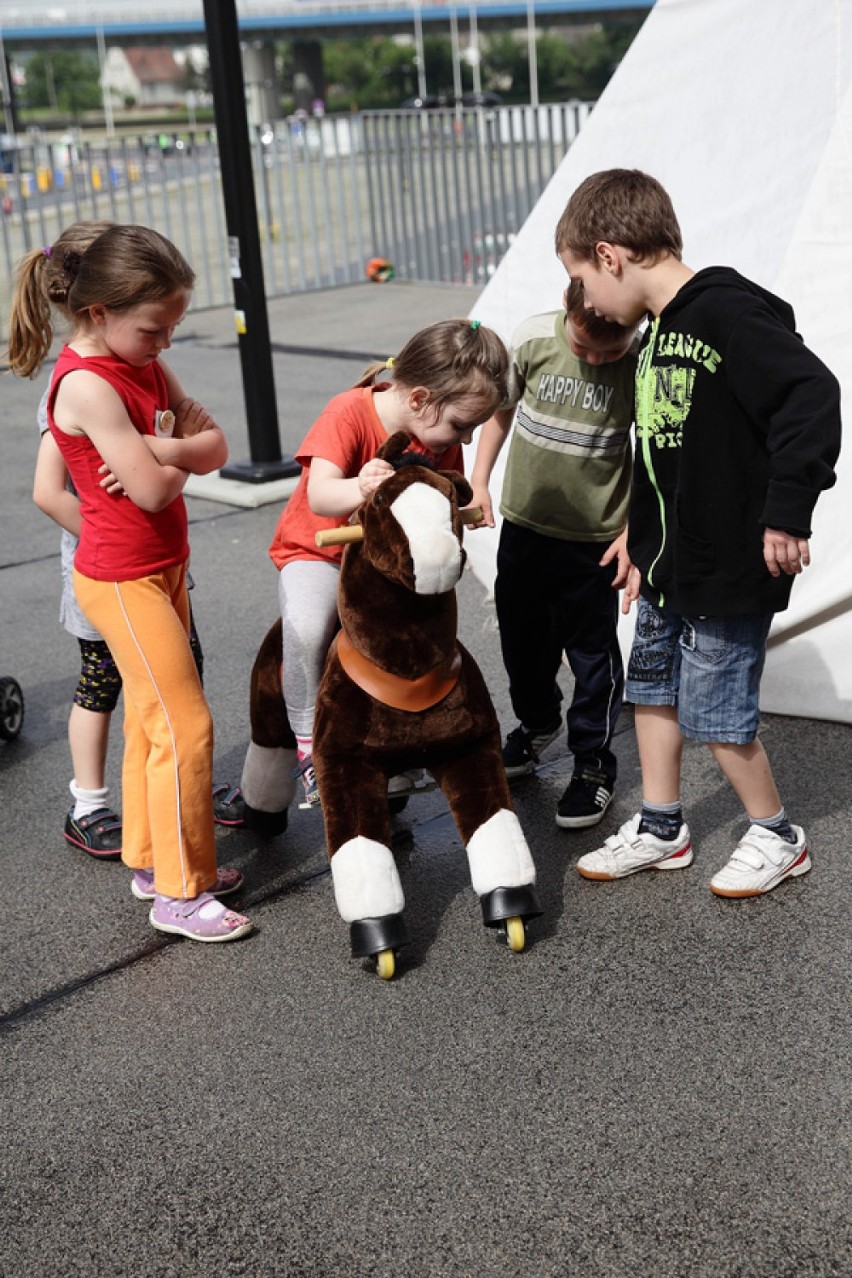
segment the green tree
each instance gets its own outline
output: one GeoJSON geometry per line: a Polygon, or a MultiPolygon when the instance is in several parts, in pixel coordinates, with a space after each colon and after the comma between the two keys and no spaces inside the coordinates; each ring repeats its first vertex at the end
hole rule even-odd
{"type": "Polygon", "coordinates": [[[529,99],[529,67],[527,42],[514,34],[503,32],[488,36],[483,49],[483,66],[486,82],[502,93],[508,100],[523,101],[529,99]]]}
{"type": "Polygon", "coordinates": [[[102,102],[98,61],[94,51],[66,49],[34,53],[27,61],[25,99],[29,107],[45,107],[75,116],[81,111],[98,108],[102,102]]]}
{"type": "MultiPolygon", "coordinates": [[[[602,24],[577,40],[572,37],[569,29],[549,29],[539,32],[536,42],[536,57],[539,94],[543,100],[564,100],[575,97],[593,99],[598,97],[638,31],[640,21],[612,22],[602,24]]],[[[528,101],[530,89],[527,38],[517,33],[498,33],[487,38],[483,43],[482,82],[500,90],[509,101],[528,101]]]]}
{"type": "Polygon", "coordinates": [[[424,38],[424,55],[426,80],[429,94],[444,95],[452,94],[454,86],[451,43],[448,37],[441,35],[431,35],[424,38]]]}
{"type": "MultiPolygon", "coordinates": [[[[329,110],[393,109],[418,91],[418,78],[414,46],[381,35],[351,39],[329,38],[322,44],[329,110]]],[[[559,101],[574,97],[597,98],[638,30],[639,20],[605,22],[579,40],[569,38],[565,29],[540,31],[537,40],[537,72],[541,100],[559,101]]],[[[481,79],[483,88],[499,90],[507,101],[527,102],[530,94],[528,51],[525,34],[518,32],[498,32],[481,39],[481,79]]],[[[424,38],[425,75],[429,94],[445,95],[453,92],[452,46],[449,35],[437,34],[424,38]]],[[[284,94],[292,94],[292,61],[287,44],[281,44],[284,94]]],[[[461,62],[462,90],[472,89],[472,70],[466,62],[461,62]]]]}
{"type": "Polygon", "coordinates": [[[580,97],[597,98],[603,90],[638,30],[638,24],[603,24],[575,46],[574,95],[580,97]]]}
{"type": "Polygon", "coordinates": [[[324,44],[324,56],[329,108],[334,109],[370,108],[375,109],[395,107],[406,97],[414,93],[417,86],[417,73],[413,46],[401,45],[386,37],[371,37],[358,40],[330,40],[324,44]]]}
{"type": "Polygon", "coordinates": [[[555,101],[585,96],[579,86],[579,78],[577,72],[576,46],[568,42],[562,35],[548,31],[538,37],[536,44],[536,55],[540,99],[555,101]]]}

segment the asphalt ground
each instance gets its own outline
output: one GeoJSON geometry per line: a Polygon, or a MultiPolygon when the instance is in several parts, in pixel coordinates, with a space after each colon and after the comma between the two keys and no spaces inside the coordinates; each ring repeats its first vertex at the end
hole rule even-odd
{"type": "MultiPolygon", "coordinates": [[[[690,870],[605,884],[581,880],[574,863],[636,810],[642,789],[629,713],[619,728],[620,781],[613,806],[599,829],[570,834],[555,827],[554,810],[570,769],[564,741],[551,746],[536,774],[515,785],[516,806],[536,862],[545,916],[530,927],[527,951],[516,956],[482,925],[462,846],[439,793],[415,797],[396,822],[394,841],[412,940],[391,983],[349,956],[348,930],[335,911],[320,815],[293,809],[287,834],[267,843],[246,831],[219,831],[220,863],[241,866],[247,885],[237,903],[257,924],[254,935],[230,946],[203,946],[154,933],[121,865],[95,862],[61,838],[68,797],[67,715],[78,670],[76,643],[58,627],[58,532],[29,500],[37,440],[35,410],[44,382],[2,381],[3,465],[0,471],[0,673],[19,680],[27,703],[22,735],[0,746],[3,830],[0,1272],[4,1278],[190,1278],[210,1274],[286,1278],[800,1278],[852,1273],[849,1219],[849,727],[767,715],[761,731],[792,818],[807,828],[815,868],[759,900],[719,901],[706,886],[744,829],[737,803],[701,747],[686,749],[683,796],[698,855],[690,870]]],[[[256,647],[277,609],[275,572],[266,553],[281,501],[248,509],[190,497],[194,611],[206,654],[205,680],[216,724],[216,777],[238,780],[248,738],[248,676],[256,647]]],[[[476,291],[391,284],[281,299],[269,305],[283,449],[291,453],[327,398],[357,380],[365,356],[392,354],[423,323],[470,310],[476,291]]],[[[225,426],[235,461],[249,456],[242,381],[232,314],[228,310],[190,314],[170,355],[183,380],[225,426]]],[[[512,726],[491,601],[471,573],[460,585],[461,637],[480,662],[505,730],[512,726]]],[[[108,778],[119,793],[120,722],[114,723],[108,778]]]]}

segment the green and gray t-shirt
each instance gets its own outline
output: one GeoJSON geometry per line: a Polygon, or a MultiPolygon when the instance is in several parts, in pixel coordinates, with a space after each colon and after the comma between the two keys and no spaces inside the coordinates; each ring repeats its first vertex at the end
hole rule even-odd
{"type": "Polygon", "coordinates": [[[510,402],[518,406],[507,460],[500,509],[509,521],[548,536],[569,540],[610,542],[626,525],[632,463],[630,429],[633,418],[635,355],[631,352],[618,361],[593,367],[573,354],[567,340],[564,311],[533,316],[520,324],[512,339],[514,387],[510,389],[510,402]]]}

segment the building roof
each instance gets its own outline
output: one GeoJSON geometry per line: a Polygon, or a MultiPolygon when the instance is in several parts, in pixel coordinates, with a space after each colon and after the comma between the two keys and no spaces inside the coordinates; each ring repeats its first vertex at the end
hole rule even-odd
{"type": "Polygon", "coordinates": [[[124,48],[124,53],[130,66],[140,83],[164,82],[168,83],[180,81],[183,73],[170,48],[165,46],[152,47],[140,46],[124,48]]]}

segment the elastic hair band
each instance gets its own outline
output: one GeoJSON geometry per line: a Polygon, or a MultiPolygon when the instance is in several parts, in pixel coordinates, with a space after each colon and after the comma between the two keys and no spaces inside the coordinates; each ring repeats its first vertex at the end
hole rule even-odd
{"type": "Polygon", "coordinates": [[[388,369],[392,369],[395,363],[395,357],[388,357],[385,362],[385,367],[388,369]]]}
{"type": "Polygon", "coordinates": [[[480,327],[481,321],[477,319],[473,319],[475,320],[470,321],[471,327],[474,332],[480,327]]]}
{"type": "Polygon", "coordinates": [[[43,254],[48,258],[50,258],[52,253],[52,248],[49,246],[44,246],[42,250],[43,254]]]}

